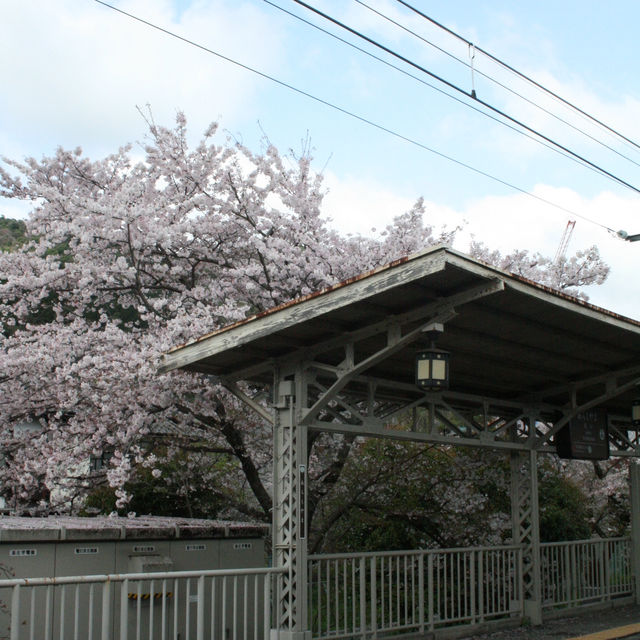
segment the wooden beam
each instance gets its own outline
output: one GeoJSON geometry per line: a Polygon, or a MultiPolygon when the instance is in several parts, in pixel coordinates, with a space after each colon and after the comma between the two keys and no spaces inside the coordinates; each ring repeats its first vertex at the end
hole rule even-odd
{"type": "Polygon", "coordinates": [[[534,282],[491,266],[480,263],[471,257],[452,249],[447,249],[447,260],[449,264],[455,265],[467,271],[481,274],[485,277],[489,277],[491,273],[504,279],[507,287],[526,295],[548,303],[556,307],[579,313],[584,316],[634,333],[640,337],[640,321],[636,321],[629,318],[625,318],[607,310],[590,305],[564,293],[556,291],[534,282]]]}
{"type": "Polygon", "coordinates": [[[432,304],[433,315],[423,318],[424,323],[403,336],[399,331],[392,332],[394,338],[389,340],[387,346],[339,374],[335,383],[307,411],[302,419],[303,424],[307,419],[313,419],[321,409],[354,378],[379,362],[384,360],[414,341],[421,335],[425,325],[437,322],[445,322],[451,317],[455,307],[471,301],[503,290],[503,285],[501,281],[490,281],[450,296],[432,304]]]}
{"type": "Polygon", "coordinates": [[[535,396],[541,398],[551,395],[556,395],[564,393],[570,393],[587,387],[605,383],[613,378],[619,378],[627,376],[635,376],[640,375],[640,365],[633,365],[621,369],[611,370],[605,373],[569,382],[559,386],[549,386],[542,390],[534,392],[535,396]]]}

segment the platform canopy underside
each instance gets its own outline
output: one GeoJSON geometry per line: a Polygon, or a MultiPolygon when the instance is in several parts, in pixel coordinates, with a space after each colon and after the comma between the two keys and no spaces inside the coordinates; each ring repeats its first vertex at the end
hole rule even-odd
{"type": "Polygon", "coordinates": [[[430,434],[411,439],[455,438],[508,447],[528,441],[526,446],[553,450],[553,435],[579,411],[604,406],[610,418],[612,452],[635,456],[638,434],[629,421],[631,403],[640,393],[640,323],[593,306],[479,262],[445,247],[437,247],[204,337],[166,354],[160,370],[183,369],[212,375],[242,395],[237,383],[272,384],[275,369],[282,375],[302,367],[308,372],[309,392],[308,410],[303,420],[309,427],[355,433],[394,435],[390,431],[430,434]],[[416,351],[425,342],[424,330],[439,322],[444,329],[436,345],[450,353],[450,390],[425,394],[414,385],[416,351]]]}

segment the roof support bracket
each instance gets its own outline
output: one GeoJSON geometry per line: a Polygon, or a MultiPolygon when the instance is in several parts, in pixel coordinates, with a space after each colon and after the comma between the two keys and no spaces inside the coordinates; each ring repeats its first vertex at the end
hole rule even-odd
{"type": "MultiPolygon", "coordinates": [[[[429,304],[421,310],[421,314],[417,318],[414,312],[403,317],[396,317],[391,325],[378,326],[378,332],[384,329],[387,333],[387,346],[357,363],[350,361],[349,352],[336,371],[337,380],[333,384],[303,415],[301,422],[303,424],[317,417],[318,413],[330,403],[350,381],[371,367],[385,359],[417,339],[423,334],[425,327],[431,326],[435,323],[445,323],[457,315],[454,307],[494,293],[504,289],[504,281],[496,279],[477,285],[448,297],[429,304]],[[409,322],[415,322],[416,318],[421,320],[420,325],[403,335],[402,330],[402,321],[409,322]]],[[[349,341],[353,346],[353,337],[349,341]]],[[[365,328],[366,334],[370,331],[365,328]]]]}
{"type": "MultiPolygon", "coordinates": [[[[403,336],[390,340],[390,344],[356,364],[354,362],[351,367],[340,366],[336,382],[305,412],[300,424],[305,424],[309,419],[313,418],[330,402],[335,399],[341,390],[354,378],[374,365],[390,356],[415,340],[422,335],[423,324],[403,336]]],[[[448,307],[429,322],[438,321],[443,322],[451,317],[452,309],[448,307]]]]}

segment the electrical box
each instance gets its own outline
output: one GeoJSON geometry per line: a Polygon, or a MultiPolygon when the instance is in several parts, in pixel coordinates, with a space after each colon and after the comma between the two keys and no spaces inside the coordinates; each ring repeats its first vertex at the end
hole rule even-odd
{"type": "MultiPolygon", "coordinates": [[[[138,573],[149,574],[149,579],[128,582],[127,587],[129,637],[137,637],[136,614],[141,611],[159,630],[164,587],[165,614],[182,639],[192,637],[195,628],[197,600],[195,596],[197,579],[168,580],[163,583],[164,578],[153,579],[153,575],[179,571],[254,568],[265,567],[264,538],[268,530],[267,526],[202,520],[145,517],[141,518],[79,518],[65,517],[35,518],[2,517],[0,521],[0,570],[4,570],[1,578],[30,578],[138,573]]],[[[67,588],[55,587],[53,594],[53,607],[46,608],[47,589],[43,587],[34,591],[36,610],[40,612],[36,619],[32,637],[45,638],[47,626],[56,629],[78,622],[80,630],[89,628],[89,617],[93,616],[93,629],[100,628],[102,584],[85,584],[78,588],[74,585],[67,588]],[[62,610],[57,604],[63,597],[65,602],[62,610]]],[[[0,637],[9,637],[8,612],[0,608],[0,637]]],[[[112,630],[120,629],[120,607],[111,606],[112,630]]],[[[123,583],[115,581],[112,586],[113,603],[121,602],[123,583]]],[[[23,597],[20,615],[28,619],[29,597],[23,597]]],[[[0,602],[11,603],[11,592],[0,589],[0,602]]],[[[236,583],[234,588],[243,590],[244,584],[236,583]]],[[[221,585],[214,597],[221,598],[221,585]]],[[[208,588],[207,598],[213,597],[208,588]]],[[[232,577],[227,585],[232,588],[232,577]]],[[[230,621],[232,612],[227,610],[230,621]]]]}

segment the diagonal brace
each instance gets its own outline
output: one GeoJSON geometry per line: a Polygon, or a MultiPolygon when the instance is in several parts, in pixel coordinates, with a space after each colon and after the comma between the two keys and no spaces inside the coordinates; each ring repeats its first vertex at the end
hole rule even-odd
{"type": "Polygon", "coordinates": [[[274,418],[271,412],[241,390],[235,382],[226,381],[222,380],[221,382],[222,386],[230,392],[246,405],[272,425],[274,425],[274,418]]]}
{"type": "MultiPolygon", "coordinates": [[[[335,399],[341,390],[353,379],[361,373],[400,350],[418,338],[422,334],[424,325],[422,325],[403,336],[394,338],[387,346],[360,362],[342,370],[335,383],[305,412],[300,423],[304,424],[315,417],[328,403],[335,399]]],[[[430,320],[426,324],[441,321],[450,317],[451,309],[449,308],[430,320]]]]}

